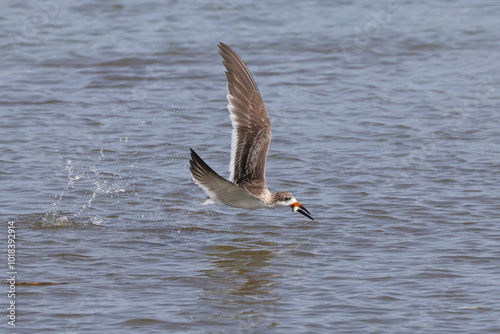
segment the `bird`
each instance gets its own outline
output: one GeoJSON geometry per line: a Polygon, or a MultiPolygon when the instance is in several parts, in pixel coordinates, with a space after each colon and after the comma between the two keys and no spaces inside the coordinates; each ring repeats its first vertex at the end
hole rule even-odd
{"type": "Polygon", "coordinates": [[[289,206],[293,212],[298,212],[310,219],[314,220],[309,211],[295,199],[291,192],[285,191],[270,192],[266,184],[265,167],[269,145],[271,140],[271,126],[268,113],[258,88],[250,71],[238,54],[229,46],[221,42],[217,45],[226,70],[228,108],[233,129],[231,139],[230,180],[223,178],[204,162],[194,150],[190,147],[190,170],[194,181],[209,196],[203,204],[224,204],[232,207],[255,210],[255,209],[285,207],[289,206]]]}

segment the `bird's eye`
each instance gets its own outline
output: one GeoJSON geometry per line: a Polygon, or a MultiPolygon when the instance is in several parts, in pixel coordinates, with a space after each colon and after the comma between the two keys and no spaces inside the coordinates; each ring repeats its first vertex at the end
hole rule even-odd
{"type": "Polygon", "coordinates": [[[289,197],[285,197],[285,200],[288,201],[292,198],[289,197]]]}

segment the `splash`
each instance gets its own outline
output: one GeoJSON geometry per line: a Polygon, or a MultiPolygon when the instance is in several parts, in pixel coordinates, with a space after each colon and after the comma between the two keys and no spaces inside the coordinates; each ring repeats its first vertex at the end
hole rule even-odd
{"type": "Polygon", "coordinates": [[[74,187],[74,183],[82,178],[83,176],[82,174],[78,174],[73,166],[73,163],[71,159],[66,159],[65,169],[68,174],[67,178],[68,180],[66,186],[63,188],[53,204],[51,210],[47,211],[41,223],[45,226],[52,225],[57,225],[59,221],[68,217],[57,217],[61,211],[60,207],[65,195],[70,189],[74,187]]]}
{"type": "Polygon", "coordinates": [[[61,160],[65,161],[64,168],[67,174],[67,182],[54,202],[51,209],[47,211],[43,219],[43,226],[68,226],[73,224],[73,222],[84,219],[94,225],[100,225],[105,222],[100,216],[94,216],[85,218],[86,213],[95,203],[101,195],[108,195],[112,197],[117,193],[124,193],[124,189],[108,184],[108,180],[103,179],[98,165],[105,157],[104,149],[101,148],[97,159],[93,161],[87,169],[75,166],[73,160],[61,158],[61,160]],[[91,193],[82,199],[81,196],[77,196],[78,203],[72,203],[74,215],[69,214],[69,218],[62,208],[65,205],[69,205],[71,201],[68,197],[68,193],[90,187],[92,190],[84,193],[91,193]],[[63,221],[69,224],[59,224],[63,221]]]}

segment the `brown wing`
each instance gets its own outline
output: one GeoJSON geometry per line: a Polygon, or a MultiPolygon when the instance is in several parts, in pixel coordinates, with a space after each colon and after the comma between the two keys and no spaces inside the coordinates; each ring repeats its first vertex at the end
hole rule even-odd
{"type": "Polygon", "coordinates": [[[230,179],[235,183],[246,187],[250,190],[266,188],[265,179],[265,166],[269,144],[271,139],[271,127],[267,111],[256,84],[248,68],[237,54],[228,46],[223,43],[219,43],[220,53],[223,58],[223,63],[226,69],[226,73],[228,93],[227,98],[229,103],[228,107],[233,128],[232,135],[232,147],[230,167],[230,179]]]}

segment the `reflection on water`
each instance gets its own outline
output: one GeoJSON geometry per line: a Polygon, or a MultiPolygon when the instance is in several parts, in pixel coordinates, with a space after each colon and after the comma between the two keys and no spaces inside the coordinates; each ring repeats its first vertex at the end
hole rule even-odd
{"type": "Polygon", "coordinates": [[[210,308],[225,311],[217,316],[227,320],[237,322],[239,330],[246,330],[258,328],[270,328],[274,324],[269,320],[274,310],[274,303],[280,300],[274,288],[278,284],[275,280],[278,273],[272,271],[269,267],[271,261],[275,255],[272,249],[276,245],[272,243],[256,242],[250,239],[241,238],[230,240],[227,245],[214,246],[206,255],[211,264],[210,268],[202,271],[202,276],[209,278],[203,289],[204,293],[200,300],[210,308]]]}

